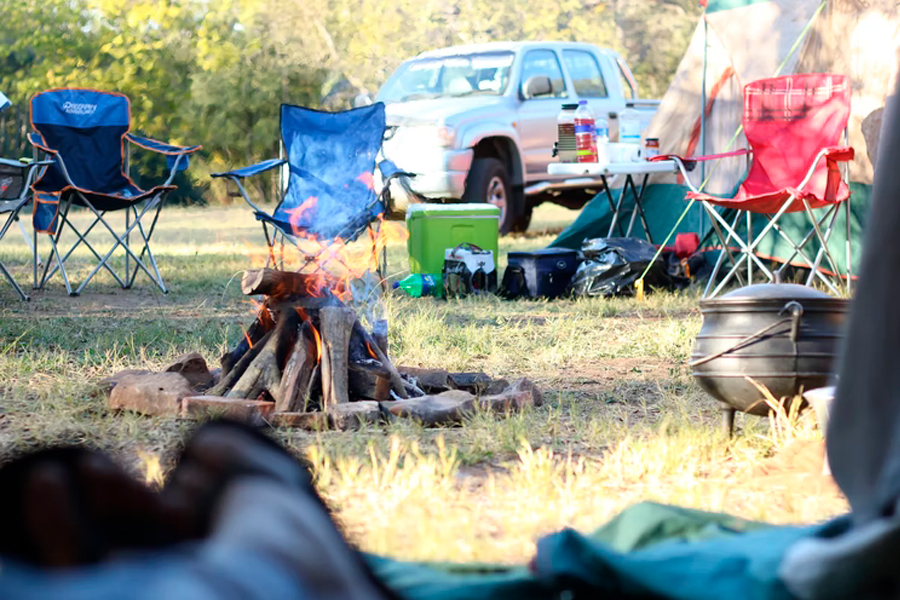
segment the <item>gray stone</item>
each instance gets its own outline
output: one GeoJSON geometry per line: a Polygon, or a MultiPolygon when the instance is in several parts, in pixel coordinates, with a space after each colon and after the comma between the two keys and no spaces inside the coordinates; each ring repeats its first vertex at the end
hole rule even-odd
{"type": "Polygon", "coordinates": [[[311,411],[309,412],[277,412],[273,414],[271,422],[273,426],[278,427],[297,428],[312,431],[319,431],[329,429],[328,414],[320,411],[311,411]]]}
{"type": "Polygon", "coordinates": [[[418,387],[428,393],[439,393],[453,389],[454,385],[450,382],[450,375],[448,371],[440,369],[431,369],[401,366],[397,368],[400,373],[415,378],[417,383],[418,387]]]}
{"type": "Polygon", "coordinates": [[[113,389],[123,377],[130,375],[144,375],[151,374],[153,371],[142,369],[126,369],[106,378],[102,379],[97,382],[98,385],[107,397],[109,396],[113,389]]]}
{"type": "Polygon", "coordinates": [[[479,405],[483,408],[488,410],[501,412],[509,410],[519,410],[526,407],[540,406],[542,402],[542,396],[540,391],[528,378],[523,378],[515,381],[502,392],[498,394],[486,396],[479,398],[479,405]]]}
{"type": "Polygon", "coordinates": [[[223,417],[246,422],[255,425],[260,425],[270,421],[274,412],[275,403],[255,400],[230,398],[215,396],[188,396],[183,399],[183,408],[182,417],[200,419],[223,417]]]}
{"type": "Polygon", "coordinates": [[[204,358],[198,352],[191,352],[177,357],[174,362],[166,367],[163,371],[179,373],[184,376],[192,387],[198,390],[205,390],[212,386],[213,382],[213,376],[210,372],[204,358]]]}
{"type": "Polygon", "coordinates": [[[450,373],[449,378],[454,388],[470,392],[477,395],[483,394],[491,384],[492,380],[487,374],[480,372],[475,373],[450,373]]]}
{"type": "Polygon", "coordinates": [[[118,410],[129,410],[138,412],[142,414],[160,416],[180,416],[182,412],[182,399],[195,394],[186,378],[180,374],[171,372],[154,374],[131,374],[123,376],[112,390],[108,402],[110,408],[118,410]]]}
{"type": "Polygon", "coordinates": [[[330,426],[334,429],[345,431],[353,429],[357,429],[363,424],[378,424],[380,416],[379,403],[375,401],[358,401],[354,402],[335,404],[327,408],[327,412],[330,426]]]}
{"type": "Polygon", "coordinates": [[[452,390],[441,394],[388,402],[382,404],[394,417],[415,419],[427,427],[442,424],[460,423],[475,412],[476,397],[464,390],[452,390]]]}

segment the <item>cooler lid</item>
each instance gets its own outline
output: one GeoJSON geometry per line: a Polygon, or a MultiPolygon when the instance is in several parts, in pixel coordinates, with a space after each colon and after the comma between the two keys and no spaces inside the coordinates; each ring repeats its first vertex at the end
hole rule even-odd
{"type": "Polygon", "coordinates": [[[566,248],[558,248],[553,247],[549,248],[545,248],[528,251],[510,251],[507,257],[520,258],[558,256],[569,256],[574,257],[577,255],[577,251],[566,248]]]}
{"type": "Polygon", "coordinates": [[[449,217],[464,216],[495,217],[499,219],[500,214],[500,210],[497,206],[487,203],[438,204],[436,203],[424,203],[420,204],[408,204],[406,216],[407,220],[415,218],[421,218],[427,216],[440,216],[449,217]]]}

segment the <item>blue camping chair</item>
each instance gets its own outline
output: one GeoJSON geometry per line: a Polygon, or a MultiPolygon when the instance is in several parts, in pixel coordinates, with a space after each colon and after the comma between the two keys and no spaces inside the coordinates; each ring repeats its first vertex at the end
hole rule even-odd
{"type": "Polygon", "coordinates": [[[286,104],[281,105],[280,115],[282,143],[287,155],[287,159],[270,159],[251,166],[211,175],[227,178],[235,183],[241,195],[254,211],[257,219],[261,222],[268,247],[269,263],[275,263],[274,249],[277,234],[294,244],[308,259],[306,264],[313,263],[317,253],[305,252],[300,242],[307,238],[325,245],[337,239],[347,242],[354,240],[390,209],[390,181],[397,177],[414,175],[400,171],[390,161],[382,160],[378,164],[384,187],[377,193],[374,188],[374,171],[376,159],[381,148],[385,129],[385,111],[382,102],[369,106],[336,113],[324,112],[286,104]],[[242,183],[244,179],[285,165],[289,165],[288,187],[271,216],[259,208],[251,199],[242,183]]]}
{"type": "Polygon", "coordinates": [[[34,227],[36,231],[50,234],[51,256],[55,256],[55,266],[48,260],[40,280],[35,279],[35,288],[39,289],[59,270],[69,295],[78,295],[101,268],[106,269],[123,289],[130,288],[141,269],[165,294],[166,290],[150,247],[150,241],[166,196],[176,188],[171,184],[177,172],[187,168],[190,154],[199,150],[201,146],[177,146],[130,134],[130,104],[126,96],[118,93],[84,89],[56,89],[37,94],[31,101],[31,122],[36,132],[28,135],[32,145],[53,161],[37,178],[32,187],[35,193],[34,227]],[[170,175],[165,183],[147,190],[139,188],[129,176],[130,147],[125,141],[166,156],[170,175]],[[73,292],[64,263],[80,244],[85,245],[99,262],[80,285],[73,292]],[[103,225],[115,239],[113,246],[103,256],[88,242],[87,235],[98,223],[103,225]],[[85,206],[94,216],[94,221],[81,233],[68,218],[72,206],[85,206]],[[73,230],[78,238],[65,254],[61,255],[58,245],[65,224],[73,230]],[[126,252],[124,280],[110,265],[110,259],[119,246],[126,252]],[[125,210],[125,230],[119,234],[105,218],[107,212],[125,210]],[[130,246],[131,233],[138,233],[142,247],[138,255],[130,246]],[[153,218],[147,229],[143,222],[144,217],[153,218]]]}
{"type": "MultiPolygon", "coordinates": [[[[37,170],[43,164],[12,159],[0,158],[0,218],[6,217],[0,228],[0,241],[14,223],[18,223],[27,244],[33,253],[34,248],[28,235],[19,217],[20,211],[30,202],[30,186],[37,170]]],[[[14,279],[5,265],[0,260],[0,272],[9,282],[22,300],[30,299],[14,279]]],[[[6,96],[0,93],[0,113],[9,108],[11,103],[6,96]]]]}

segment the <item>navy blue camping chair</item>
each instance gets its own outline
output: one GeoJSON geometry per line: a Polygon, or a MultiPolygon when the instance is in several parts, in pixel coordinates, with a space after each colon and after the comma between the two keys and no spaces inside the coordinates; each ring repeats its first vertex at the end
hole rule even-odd
{"type": "Polygon", "coordinates": [[[337,239],[347,242],[354,240],[389,210],[390,201],[389,184],[393,178],[412,175],[398,170],[390,161],[382,160],[378,164],[383,184],[381,190],[376,192],[374,182],[375,163],[382,145],[385,128],[385,111],[382,102],[334,114],[282,103],[280,113],[281,139],[287,158],[267,160],[251,166],[211,175],[232,180],[263,226],[271,264],[275,262],[273,250],[277,234],[292,242],[313,264],[316,254],[303,250],[302,240],[311,239],[324,246],[337,239]],[[242,181],[246,178],[286,165],[289,169],[288,186],[274,212],[269,214],[259,208],[248,195],[242,181]]]}
{"type": "MultiPolygon", "coordinates": [[[[34,247],[19,217],[21,210],[27,205],[31,198],[30,187],[36,172],[42,165],[38,163],[14,159],[0,158],[0,219],[4,219],[0,228],[0,241],[14,223],[18,223],[26,242],[33,254],[34,247]]],[[[12,286],[22,300],[30,299],[15,280],[5,265],[0,260],[0,272],[12,286]]],[[[6,96],[0,93],[0,113],[10,107],[11,103],[6,96]]]]}
{"type": "Polygon", "coordinates": [[[40,281],[35,280],[35,288],[41,288],[58,270],[70,295],[78,295],[102,267],[124,288],[130,288],[141,269],[163,292],[167,292],[150,247],[150,241],[166,196],[176,188],[171,184],[177,172],[187,168],[190,154],[199,150],[201,146],[177,146],[130,134],[130,104],[126,96],[118,93],[84,89],[56,89],[37,94],[31,101],[31,122],[36,132],[28,135],[32,145],[53,161],[37,178],[32,187],[35,193],[34,228],[50,235],[51,255],[56,258],[54,267],[48,259],[40,281]],[[129,176],[130,144],[167,156],[169,175],[165,183],[146,190],[139,188],[129,176]],[[98,259],[96,266],[74,292],[65,269],[66,260],[81,243],[98,259]],[[99,223],[115,238],[112,246],[103,256],[87,241],[87,235],[99,223]],[[67,218],[72,206],[86,207],[94,216],[93,222],[82,232],[67,218]],[[65,254],[60,253],[58,246],[64,225],[73,230],[78,238],[65,254]],[[109,211],[125,211],[125,229],[120,233],[104,218],[109,211]],[[110,259],[120,246],[125,252],[124,279],[113,268],[110,259]],[[130,235],[138,234],[141,247],[138,254],[130,245],[130,235]],[[143,218],[153,218],[148,227],[144,226],[143,218]]]}

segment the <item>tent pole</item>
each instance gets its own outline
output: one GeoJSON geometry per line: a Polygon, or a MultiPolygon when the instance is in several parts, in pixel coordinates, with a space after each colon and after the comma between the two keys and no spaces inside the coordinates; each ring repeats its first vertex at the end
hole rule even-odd
{"type": "MultiPolygon", "coordinates": [[[[701,155],[705,156],[707,154],[706,141],[706,114],[707,92],[706,84],[707,76],[708,36],[708,21],[704,10],[703,19],[704,28],[703,43],[703,57],[702,76],[701,99],[701,120],[700,139],[701,155]]],[[[703,229],[704,213],[700,210],[698,235],[703,236],[704,228],[703,229]]],[[[701,181],[704,181],[706,177],[705,161],[701,161],[700,165],[701,169],[701,181]]]]}

